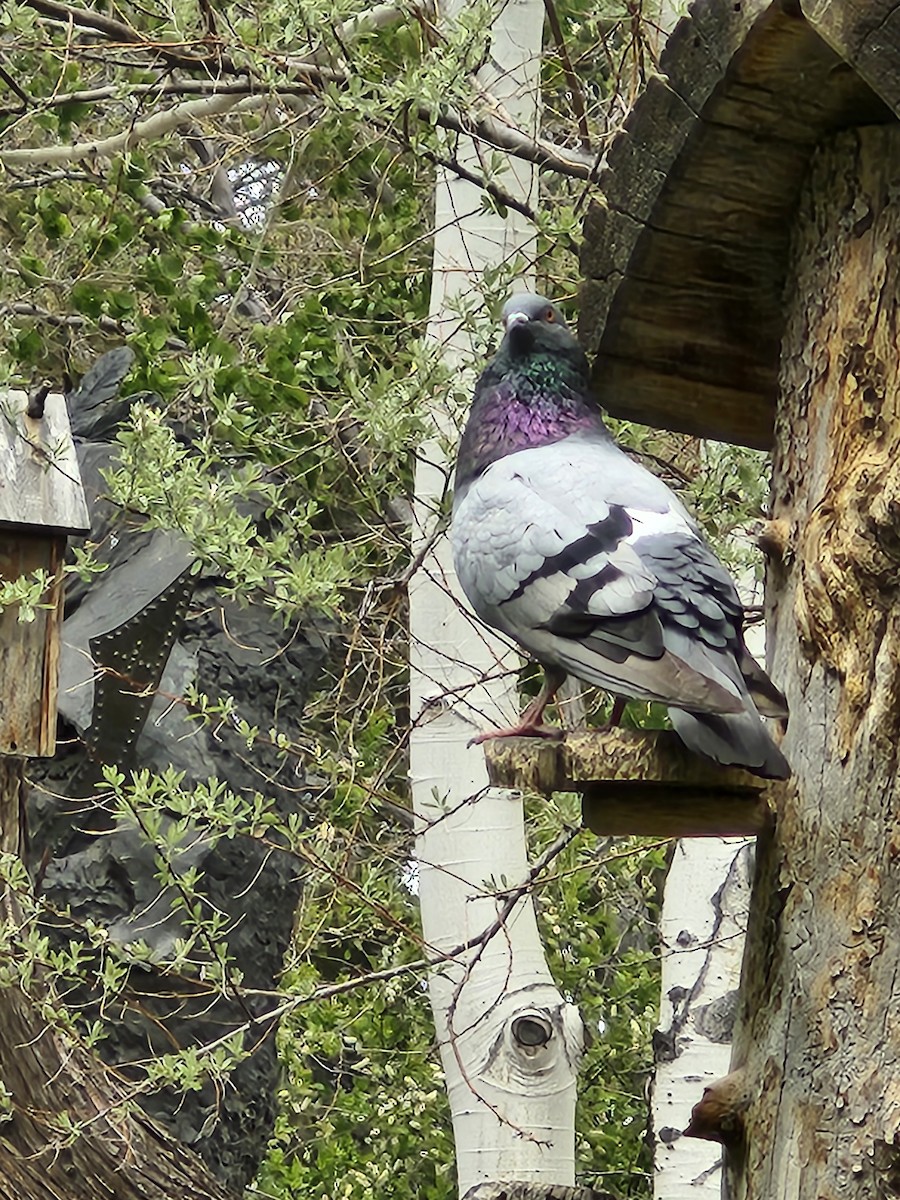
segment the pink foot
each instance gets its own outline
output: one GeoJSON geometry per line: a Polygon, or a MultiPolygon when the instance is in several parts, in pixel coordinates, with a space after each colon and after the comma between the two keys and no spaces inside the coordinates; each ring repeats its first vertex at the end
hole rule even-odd
{"type": "Polygon", "coordinates": [[[562,728],[522,721],[517,725],[505,729],[489,730],[470,739],[466,746],[471,747],[498,738],[525,737],[559,740],[564,738],[565,732],[562,728]]]}

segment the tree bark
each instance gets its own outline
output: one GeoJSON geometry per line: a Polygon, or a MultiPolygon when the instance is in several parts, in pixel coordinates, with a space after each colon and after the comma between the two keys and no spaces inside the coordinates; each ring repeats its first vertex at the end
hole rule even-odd
{"type": "Polygon", "coordinates": [[[895,184],[900,157],[898,130],[887,127],[848,131],[816,151],[797,216],[787,308],[773,484],[773,515],[787,535],[784,553],[771,565],[769,631],[774,643],[773,676],[787,694],[791,715],[784,747],[795,774],[782,791],[775,833],[761,840],[731,1077],[709,1097],[708,1111],[730,1128],[729,1184],[734,1200],[871,1200],[900,1193],[900,1022],[898,1015],[900,858],[900,368],[897,303],[900,284],[900,215],[895,184]]]}
{"type": "MultiPolygon", "coordinates": [[[[446,536],[438,536],[410,582],[411,782],[418,837],[419,891],[425,940],[434,954],[470,941],[470,953],[439,964],[429,977],[429,989],[452,1112],[460,1195],[487,1181],[553,1185],[574,1184],[575,1076],[585,1033],[577,1010],[560,995],[546,965],[530,894],[521,793],[489,787],[483,751],[467,744],[480,728],[508,724],[516,713],[516,657],[505,643],[478,624],[459,594],[446,536]]],[[[475,377],[471,335],[459,316],[459,305],[471,307],[491,274],[529,258],[535,230],[512,206],[505,215],[484,206],[479,188],[440,170],[436,183],[434,265],[429,333],[448,365],[461,374],[461,391],[470,391],[475,377]]],[[[539,127],[539,74],[543,11],[534,0],[515,0],[496,9],[490,54],[478,82],[499,98],[518,125],[535,133],[539,127]]],[[[430,547],[451,470],[443,445],[456,442],[458,415],[434,402],[431,413],[436,435],[420,448],[415,485],[414,550],[430,547]]],[[[534,202],[538,182],[533,168],[511,160],[501,185],[529,208],[534,202]]],[[[483,170],[477,146],[463,136],[453,145],[453,157],[478,174],[483,170]]],[[[461,15],[467,0],[447,0],[440,15],[449,22],[461,15]]]]}

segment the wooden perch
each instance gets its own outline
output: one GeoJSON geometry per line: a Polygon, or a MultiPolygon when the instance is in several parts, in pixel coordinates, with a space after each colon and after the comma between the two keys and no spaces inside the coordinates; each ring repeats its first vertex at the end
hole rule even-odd
{"type": "Polygon", "coordinates": [[[592,1188],[526,1181],[500,1182],[489,1181],[479,1184],[467,1191],[463,1200],[616,1200],[609,1193],[597,1191],[592,1188]]]}
{"type": "Polygon", "coordinates": [[[688,751],[672,731],[637,731],[618,728],[600,732],[569,733],[563,741],[522,738],[495,739],[484,744],[489,778],[493,785],[550,794],[557,791],[581,792],[585,824],[599,835],[643,834],[653,836],[708,836],[757,835],[772,821],[769,800],[773,785],[741,769],[721,767],[688,751]]]}

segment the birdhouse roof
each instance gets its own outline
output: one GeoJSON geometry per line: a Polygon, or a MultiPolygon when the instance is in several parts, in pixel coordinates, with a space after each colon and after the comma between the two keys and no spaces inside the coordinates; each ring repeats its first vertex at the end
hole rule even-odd
{"type": "Polygon", "coordinates": [[[0,529],[16,529],[32,533],[85,534],[91,527],[77,462],[64,397],[51,394],[45,398],[43,418],[27,416],[28,396],[23,391],[10,391],[0,394],[0,529]]]}
{"type": "Polygon", "coordinates": [[[855,126],[894,122],[900,112],[900,9],[880,0],[857,6],[843,1],[698,0],[673,32],[660,63],[660,76],[652,78],[611,146],[599,182],[602,199],[593,204],[585,220],[580,337],[594,361],[594,380],[602,404],[614,415],[666,428],[763,448],[771,445],[792,222],[809,160],[817,144],[838,131],[855,126]]]}

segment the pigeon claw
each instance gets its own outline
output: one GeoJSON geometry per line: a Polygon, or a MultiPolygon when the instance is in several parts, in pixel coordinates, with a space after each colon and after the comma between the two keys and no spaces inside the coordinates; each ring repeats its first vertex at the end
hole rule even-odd
{"type": "Polygon", "coordinates": [[[466,746],[472,747],[494,739],[517,737],[529,737],[553,740],[562,740],[566,733],[561,727],[550,726],[523,721],[517,725],[502,729],[494,729],[486,731],[470,739],[466,746]]]}
{"type": "Polygon", "coordinates": [[[566,677],[564,672],[555,668],[545,668],[543,684],[540,691],[521,715],[519,722],[510,728],[490,730],[476,736],[467,743],[468,748],[496,738],[529,737],[558,740],[564,739],[565,732],[562,728],[544,725],[542,719],[545,709],[554,700],[556,693],[566,677]]]}

